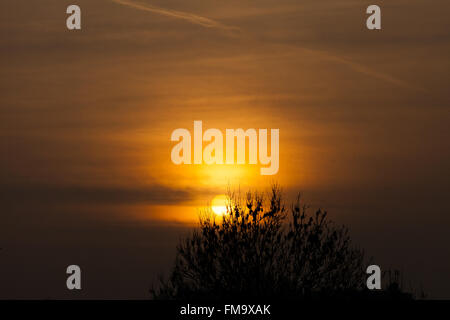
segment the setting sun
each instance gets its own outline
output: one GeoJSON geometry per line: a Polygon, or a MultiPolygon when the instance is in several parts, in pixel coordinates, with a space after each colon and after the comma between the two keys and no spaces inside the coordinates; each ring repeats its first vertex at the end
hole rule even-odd
{"type": "MultiPolygon", "coordinates": [[[[167,317],[244,317],[253,314],[250,307],[286,300],[315,305],[317,300],[367,301],[368,305],[379,300],[450,299],[450,200],[450,56],[450,0],[358,1],[354,0],[256,1],[147,0],[57,1],[0,0],[0,151],[0,300],[82,299],[147,300],[167,317]],[[159,308],[159,300],[174,300],[165,307],[159,308]],[[237,302],[227,313],[224,302],[237,302]]],[[[285,311],[285,304],[273,309],[285,311]]]]}
{"type": "Polygon", "coordinates": [[[214,213],[218,215],[223,215],[226,213],[227,209],[227,196],[222,194],[214,197],[211,203],[211,208],[214,213]]]}

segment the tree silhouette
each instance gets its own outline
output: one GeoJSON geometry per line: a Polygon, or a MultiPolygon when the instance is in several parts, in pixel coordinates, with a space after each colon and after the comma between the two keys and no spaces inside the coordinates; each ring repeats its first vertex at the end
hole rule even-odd
{"type": "Polygon", "coordinates": [[[193,231],[191,235],[181,240],[177,248],[175,263],[168,280],[161,278],[157,287],[152,288],[151,293],[155,299],[207,299],[271,297],[287,299],[326,297],[344,297],[366,292],[365,286],[367,276],[365,272],[366,263],[363,251],[355,247],[352,243],[346,227],[336,225],[327,218],[327,213],[320,210],[310,215],[307,207],[301,204],[300,196],[288,211],[283,203],[282,194],[278,186],[274,186],[267,197],[260,193],[248,193],[243,201],[234,194],[230,194],[226,213],[221,218],[207,211],[200,216],[199,227],[193,231]]]}

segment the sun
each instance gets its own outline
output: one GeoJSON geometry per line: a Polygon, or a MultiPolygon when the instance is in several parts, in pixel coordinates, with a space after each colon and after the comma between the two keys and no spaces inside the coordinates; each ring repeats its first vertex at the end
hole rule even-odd
{"type": "Polygon", "coordinates": [[[211,208],[214,213],[218,215],[224,215],[227,211],[227,196],[223,194],[222,195],[218,195],[214,197],[211,203],[211,208]]]}

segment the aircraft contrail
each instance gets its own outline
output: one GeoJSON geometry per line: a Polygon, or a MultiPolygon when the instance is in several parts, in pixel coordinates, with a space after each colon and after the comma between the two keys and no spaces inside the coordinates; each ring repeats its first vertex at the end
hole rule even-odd
{"type": "Polygon", "coordinates": [[[129,0],[112,0],[113,2],[133,8],[150,12],[170,17],[184,20],[194,24],[200,25],[207,28],[215,28],[230,31],[235,30],[235,31],[240,29],[232,26],[228,26],[212,19],[186,12],[163,8],[147,4],[139,3],[129,0]]]}
{"type": "MultiPolygon", "coordinates": [[[[240,31],[240,28],[226,25],[218,21],[212,19],[187,12],[163,8],[148,4],[141,3],[130,0],[111,0],[112,2],[133,8],[182,20],[208,28],[214,28],[229,32],[240,31]]],[[[396,78],[390,75],[380,72],[374,70],[361,64],[352,61],[323,51],[313,49],[301,48],[304,50],[314,52],[323,58],[329,60],[345,65],[355,71],[381,80],[393,84],[397,86],[416,90],[427,91],[424,89],[411,86],[408,82],[396,78]]]]}
{"type": "Polygon", "coordinates": [[[347,66],[355,71],[392,84],[396,86],[419,91],[426,92],[427,90],[423,88],[412,85],[406,81],[397,78],[387,73],[377,71],[362,64],[354,62],[348,59],[337,56],[324,51],[314,50],[304,48],[303,50],[314,52],[321,55],[325,59],[339,63],[347,66]]]}

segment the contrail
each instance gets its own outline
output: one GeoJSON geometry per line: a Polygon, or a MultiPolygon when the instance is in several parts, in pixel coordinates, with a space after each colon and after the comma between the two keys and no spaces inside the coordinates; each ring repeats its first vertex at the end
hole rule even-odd
{"type": "Polygon", "coordinates": [[[240,29],[232,26],[228,26],[217,21],[201,16],[186,12],[163,8],[147,4],[139,3],[129,0],[112,0],[113,2],[130,7],[140,10],[142,10],[166,16],[170,17],[184,20],[194,24],[200,25],[207,28],[213,28],[231,31],[233,30],[236,31],[240,29]]]}
{"type": "MultiPolygon", "coordinates": [[[[214,28],[229,32],[235,35],[234,32],[241,31],[240,28],[223,24],[215,20],[187,12],[163,8],[155,6],[149,4],[139,3],[132,0],[111,0],[112,2],[133,8],[174,18],[184,20],[188,22],[208,28],[214,28]]],[[[315,53],[325,59],[345,65],[355,71],[381,80],[393,84],[397,86],[415,90],[426,91],[425,89],[411,86],[408,82],[398,79],[388,74],[376,71],[370,68],[347,59],[322,51],[314,49],[302,48],[303,50],[315,53]]]]}
{"type": "Polygon", "coordinates": [[[412,85],[406,81],[402,80],[383,72],[379,72],[363,65],[341,57],[330,54],[326,52],[315,50],[310,50],[321,54],[323,58],[328,60],[337,62],[347,66],[355,71],[381,80],[390,83],[399,87],[426,92],[427,90],[423,88],[412,85]]]}
{"type": "Polygon", "coordinates": [[[332,61],[346,66],[354,71],[380,80],[394,85],[398,87],[402,87],[407,89],[425,92],[429,91],[424,88],[412,85],[408,82],[401,79],[395,77],[387,73],[377,71],[362,64],[353,61],[347,58],[342,57],[329,52],[317,49],[312,49],[308,48],[289,45],[283,45],[290,48],[294,48],[298,50],[311,53],[325,60],[332,61]]]}

